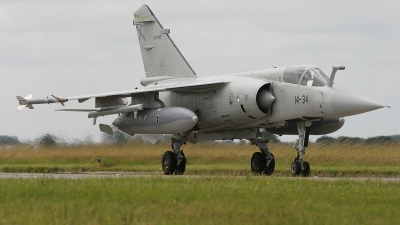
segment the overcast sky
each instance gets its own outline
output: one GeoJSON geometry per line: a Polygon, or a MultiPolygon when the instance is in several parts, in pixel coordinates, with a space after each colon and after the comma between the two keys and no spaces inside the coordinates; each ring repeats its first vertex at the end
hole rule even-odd
{"type": "MultiPolygon", "coordinates": [[[[0,135],[14,135],[24,139],[33,139],[44,133],[51,133],[67,139],[84,139],[88,137],[96,139],[100,133],[97,125],[93,126],[86,113],[58,112],[52,111],[63,106],[36,105],[34,111],[27,108],[21,111],[16,110],[18,103],[14,96],[33,94],[34,99],[53,95],[71,96],[134,89],[145,76],[136,31],[132,24],[133,14],[142,4],[147,4],[165,28],[171,28],[171,37],[199,76],[207,76],[302,64],[317,65],[330,75],[332,65],[346,65],[346,70],[338,72],[335,79],[336,84],[368,97],[383,105],[391,105],[391,109],[386,108],[347,118],[344,127],[330,136],[355,136],[364,137],[400,134],[400,1],[234,1],[230,0],[220,1],[94,1],[2,1],[0,5],[0,135]]],[[[67,102],[68,108],[93,108],[94,100],[82,104],[67,102]]],[[[115,116],[98,117],[98,123],[111,123],[115,116]]],[[[284,140],[293,140],[295,136],[287,136],[284,140]]]]}

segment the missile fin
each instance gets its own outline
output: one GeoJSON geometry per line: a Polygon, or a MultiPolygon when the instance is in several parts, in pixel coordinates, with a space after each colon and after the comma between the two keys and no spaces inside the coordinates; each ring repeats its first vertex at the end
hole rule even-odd
{"type": "Polygon", "coordinates": [[[22,101],[26,100],[26,99],[20,96],[16,96],[17,100],[22,101]]]}

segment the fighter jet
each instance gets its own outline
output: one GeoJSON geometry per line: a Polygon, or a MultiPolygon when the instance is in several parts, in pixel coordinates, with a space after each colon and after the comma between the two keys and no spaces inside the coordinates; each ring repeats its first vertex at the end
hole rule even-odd
{"type": "Polygon", "coordinates": [[[111,135],[117,129],[130,135],[145,134],[154,141],[163,134],[173,134],[171,149],[162,155],[162,168],[165,175],[184,174],[186,166],[186,159],[181,147],[188,142],[194,143],[211,140],[222,140],[245,139],[260,149],[252,155],[250,166],[253,173],[258,174],[272,175],[275,167],[275,158],[267,146],[268,140],[261,137],[261,132],[265,130],[278,135],[298,135],[298,140],[294,147],[298,153],[290,167],[293,176],[301,175],[306,177],[310,175],[310,166],[304,156],[309,140],[309,135],[321,135],[331,133],[341,128],[345,122],[344,117],[363,113],[385,107],[365,97],[335,85],[334,80],[336,72],[346,68],[340,65],[334,66],[329,77],[320,68],[310,65],[299,65],[208,77],[199,77],[172,40],[170,36],[170,29],[165,29],[147,5],[143,5],[134,14],[133,24],[137,32],[146,76],[141,81],[142,88],[124,91],[68,97],[56,97],[41,99],[33,99],[31,94],[26,97],[16,96],[19,101],[18,111],[28,106],[31,110],[35,104],[64,103],[75,100],[81,103],[93,98],[95,99],[95,109],[65,109],[60,111],[74,111],[87,112],[95,126],[97,116],[118,115],[111,125],[99,124],[100,130],[111,135]]]}

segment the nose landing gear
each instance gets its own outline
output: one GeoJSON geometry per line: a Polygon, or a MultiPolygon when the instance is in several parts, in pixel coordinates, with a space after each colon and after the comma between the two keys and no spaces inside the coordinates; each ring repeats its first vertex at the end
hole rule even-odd
{"type": "Polygon", "coordinates": [[[299,135],[299,138],[297,143],[293,146],[298,152],[297,156],[291,166],[291,170],[292,176],[297,176],[301,174],[302,176],[306,177],[310,175],[310,166],[308,162],[304,161],[304,156],[306,148],[307,146],[308,148],[308,143],[311,123],[308,121],[302,121],[297,123],[297,127],[299,135]]]}

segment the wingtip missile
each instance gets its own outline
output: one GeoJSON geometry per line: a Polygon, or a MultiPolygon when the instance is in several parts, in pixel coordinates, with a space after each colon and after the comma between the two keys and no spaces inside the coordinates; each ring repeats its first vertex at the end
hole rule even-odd
{"type": "Polygon", "coordinates": [[[19,106],[17,106],[17,110],[19,111],[23,109],[25,107],[27,107],[31,109],[34,109],[33,105],[36,104],[44,104],[57,103],[61,103],[64,107],[64,102],[68,101],[69,100],[62,97],[54,97],[56,96],[52,95],[53,98],[39,99],[32,99],[33,94],[30,94],[24,98],[20,96],[16,96],[16,97],[19,102],[19,106]]]}

